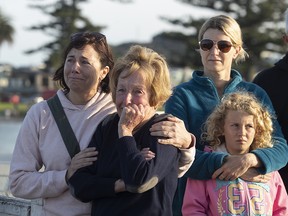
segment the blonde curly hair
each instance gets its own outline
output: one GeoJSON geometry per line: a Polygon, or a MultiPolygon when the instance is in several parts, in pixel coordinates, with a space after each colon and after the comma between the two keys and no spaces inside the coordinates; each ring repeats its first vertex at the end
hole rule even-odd
{"type": "Polygon", "coordinates": [[[233,93],[227,94],[223,97],[221,101],[211,114],[209,116],[203,126],[203,132],[201,136],[203,142],[207,143],[214,149],[219,146],[225,141],[225,137],[223,136],[224,130],[224,122],[227,114],[229,110],[238,111],[242,111],[254,116],[255,130],[255,136],[253,142],[250,147],[250,151],[259,148],[265,148],[272,147],[272,133],[273,131],[272,116],[266,108],[262,106],[262,105],[253,94],[243,91],[239,91],[233,93]]]}

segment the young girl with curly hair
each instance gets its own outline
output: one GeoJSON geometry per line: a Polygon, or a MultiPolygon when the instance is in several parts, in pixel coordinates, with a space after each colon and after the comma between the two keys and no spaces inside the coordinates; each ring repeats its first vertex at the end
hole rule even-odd
{"type": "MultiPolygon", "coordinates": [[[[200,216],[205,215],[213,216],[220,215],[263,215],[288,215],[288,204],[287,193],[278,171],[270,172],[270,176],[263,175],[263,181],[259,182],[252,182],[246,181],[240,178],[227,180],[214,179],[208,180],[194,180],[188,177],[182,210],[183,216],[194,215],[200,216]]],[[[250,93],[244,92],[236,92],[225,95],[220,103],[210,115],[204,124],[202,136],[202,141],[206,144],[205,151],[216,152],[227,152],[230,156],[244,154],[259,148],[271,148],[273,144],[271,139],[273,130],[272,117],[266,108],[250,93]]]]}

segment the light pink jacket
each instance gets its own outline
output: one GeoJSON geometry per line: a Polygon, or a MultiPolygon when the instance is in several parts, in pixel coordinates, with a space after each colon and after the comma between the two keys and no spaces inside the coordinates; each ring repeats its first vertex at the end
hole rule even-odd
{"type": "Polygon", "coordinates": [[[233,181],[209,180],[195,180],[188,178],[183,202],[182,211],[183,216],[225,216],[240,215],[251,216],[255,215],[262,216],[288,216],[288,199],[286,190],[282,180],[278,172],[273,172],[271,180],[266,183],[247,182],[239,178],[233,181]]]}
{"type": "MultiPolygon", "coordinates": [[[[35,199],[42,198],[43,202],[42,215],[61,216],[67,215],[71,216],[82,215],[91,215],[91,209],[90,203],[83,203],[75,199],[70,193],[67,185],[65,181],[65,176],[67,169],[71,163],[71,159],[63,141],[55,121],[46,101],[44,101],[32,106],[26,115],[18,135],[11,162],[9,180],[11,193],[17,197],[28,199],[35,199]],[[45,167],[43,172],[39,172],[43,165],[45,167]]],[[[87,147],[92,135],[100,121],[108,114],[116,111],[110,94],[98,93],[85,105],[81,106],[74,106],[67,98],[60,89],[57,93],[67,116],[80,145],[81,150],[87,147]]]]}

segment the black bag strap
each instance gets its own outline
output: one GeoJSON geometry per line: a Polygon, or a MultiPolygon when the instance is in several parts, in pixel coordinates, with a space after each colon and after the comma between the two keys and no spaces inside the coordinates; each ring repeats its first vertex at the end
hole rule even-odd
{"type": "Polygon", "coordinates": [[[79,151],[80,153],[80,147],[76,137],[70,124],[64,111],[61,103],[59,99],[57,94],[51,98],[47,100],[48,105],[52,113],[57,124],[59,130],[61,134],[63,140],[69,153],[71,158],[73,158],[79,151]]]}

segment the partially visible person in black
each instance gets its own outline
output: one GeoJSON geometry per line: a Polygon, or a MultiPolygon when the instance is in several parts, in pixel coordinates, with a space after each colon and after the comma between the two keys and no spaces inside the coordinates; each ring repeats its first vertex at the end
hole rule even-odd
{"type": "MultiPolygon", "coordinates": [[[[270,98],[275,109],[278,121],[282,129],[285,138],[288,142],[288,50],[284,57],[277,62],[273,67],[266,69],[258,73],[254,79],[253,82],[262,87],[266,91],[270,98]]],[[[287,191],[288,189],[288,164],[286,166],[279,170],[279,172],[282,178],[287,191]]],[[[288,45],[288,8],[285,13],[286,31],[283,37],[284,42],[288,45]]]]}

